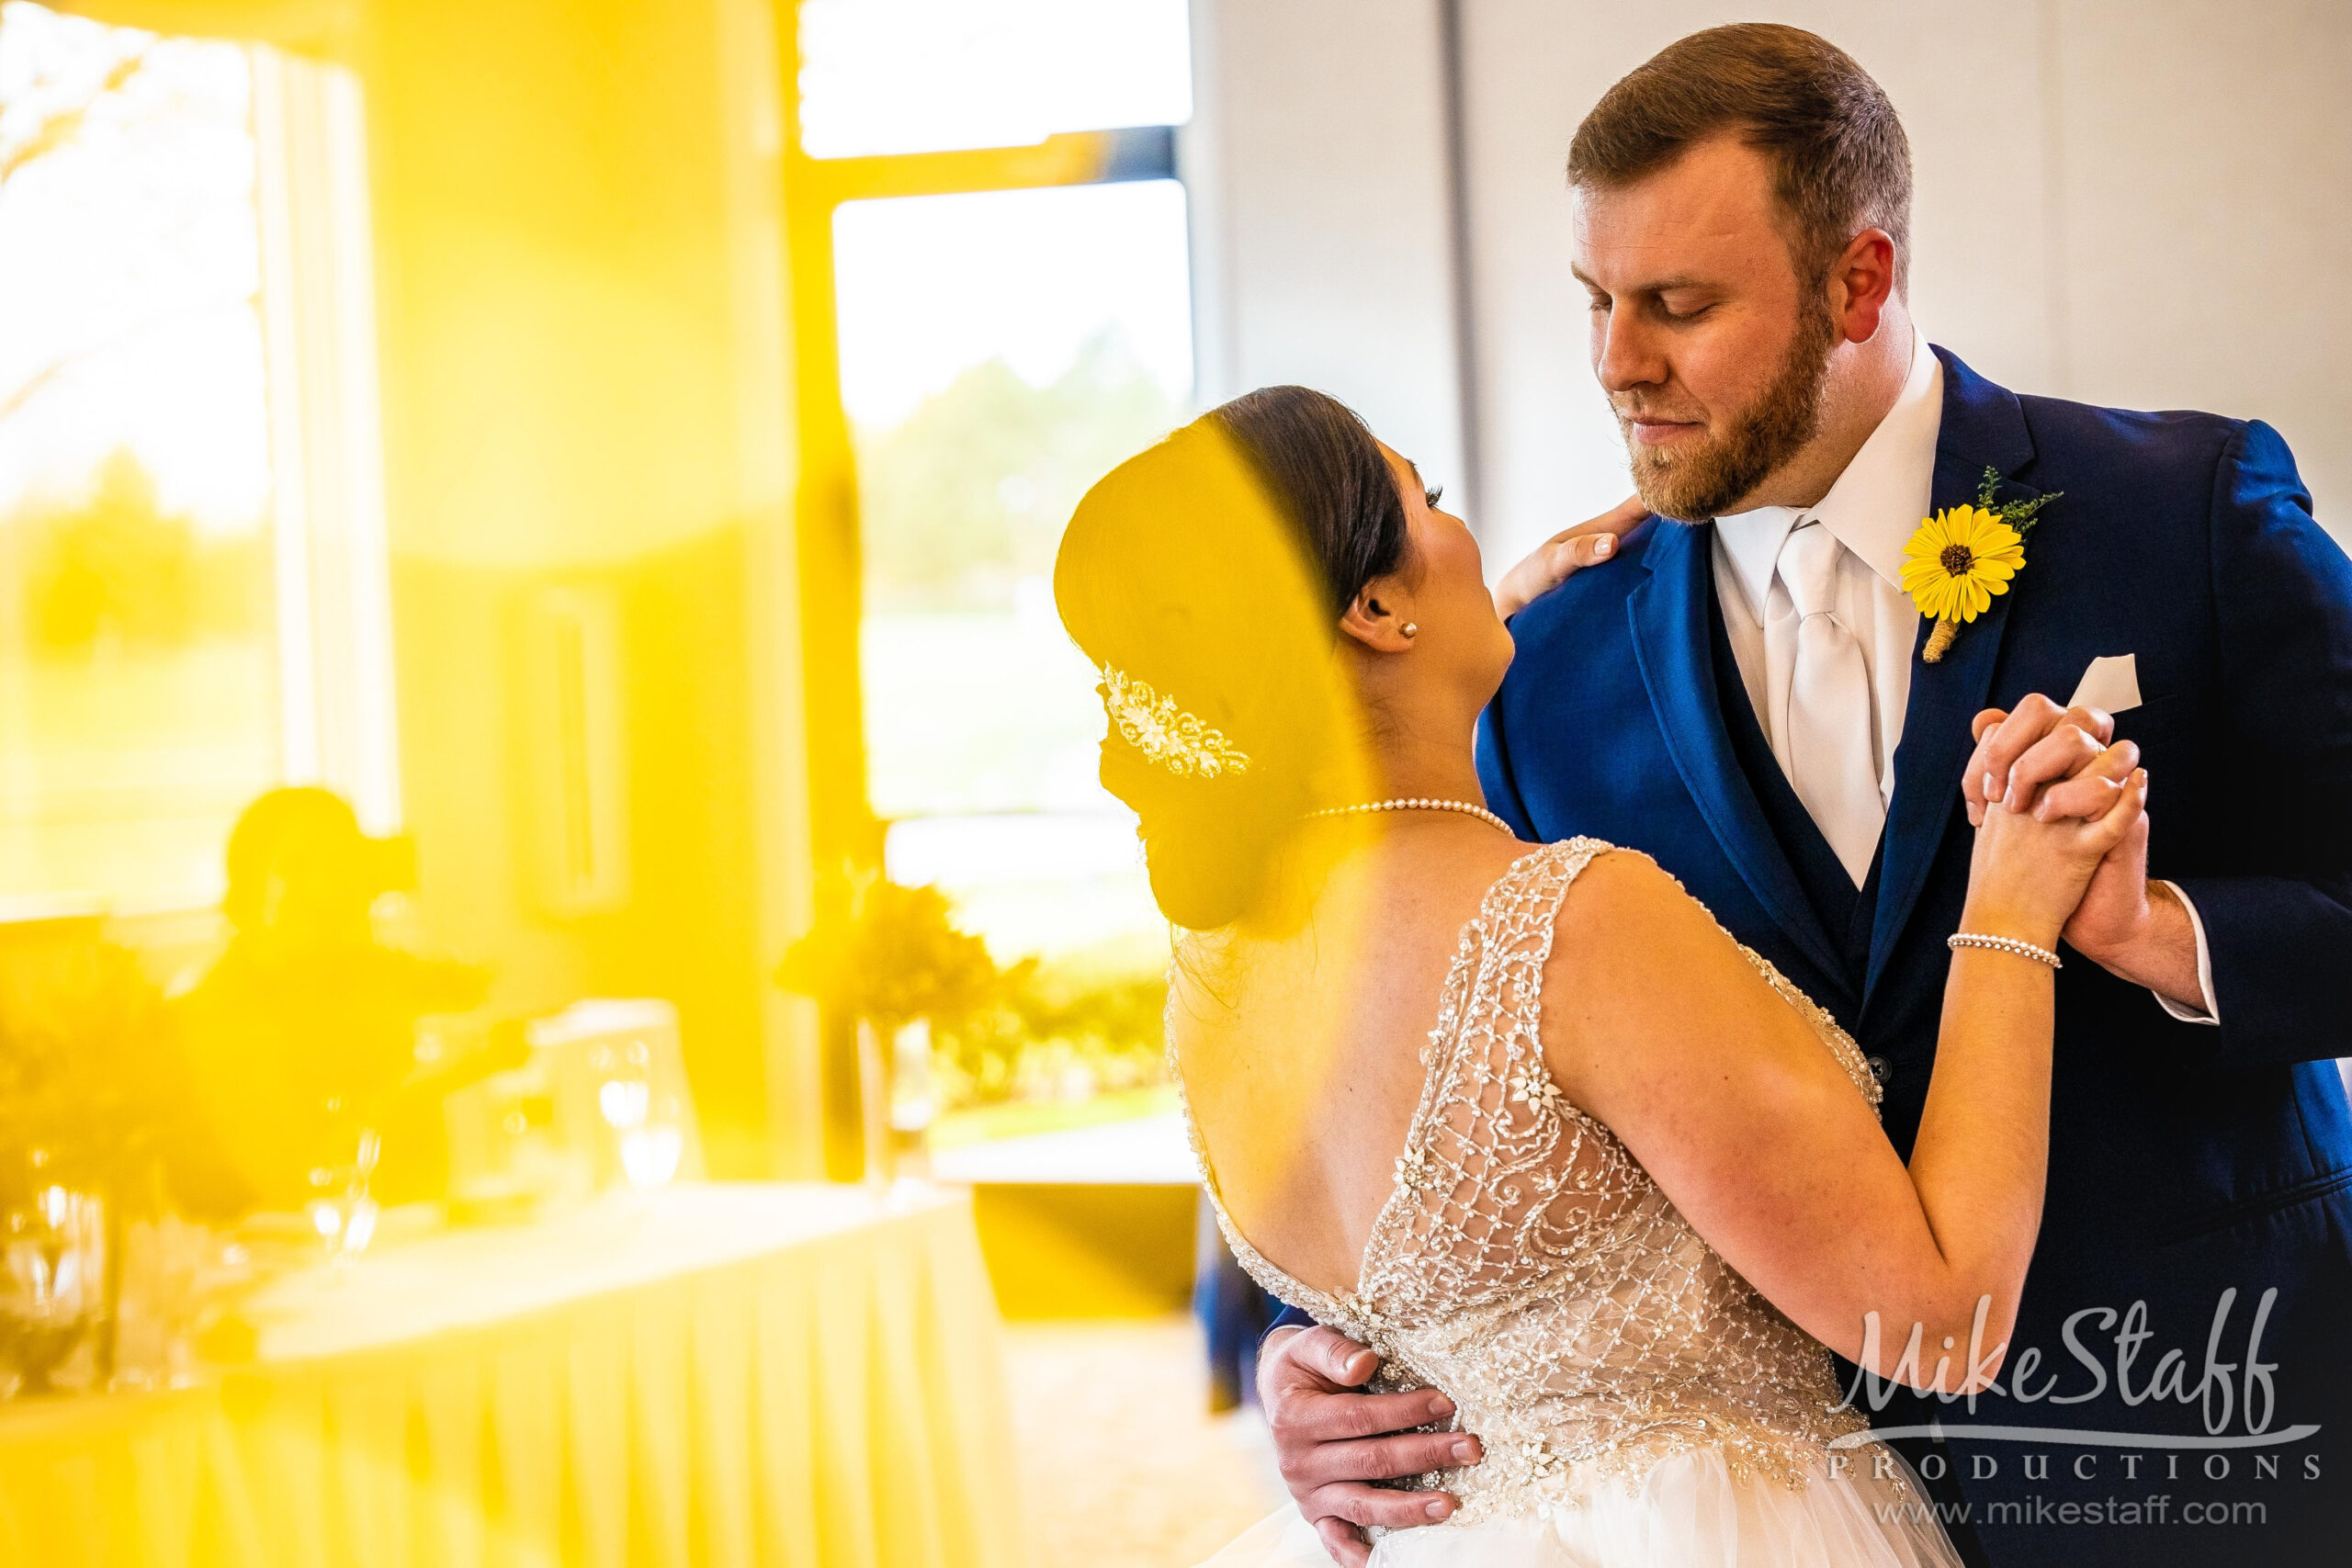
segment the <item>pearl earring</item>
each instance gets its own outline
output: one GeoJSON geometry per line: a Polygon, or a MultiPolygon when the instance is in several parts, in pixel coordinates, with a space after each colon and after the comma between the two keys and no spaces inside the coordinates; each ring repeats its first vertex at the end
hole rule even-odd
{"type": "Polygon", "coordinates": [[[1418,635],[1418,624],[1411,622],[1406,622],[1400,629],[1401,635],[1409,640],[1418,635]]]}

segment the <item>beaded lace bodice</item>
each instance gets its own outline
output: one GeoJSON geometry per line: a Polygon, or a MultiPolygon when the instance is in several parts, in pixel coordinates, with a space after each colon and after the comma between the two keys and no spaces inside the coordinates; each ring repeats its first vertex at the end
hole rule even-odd
{"type": "MultiPolygon", "coordinates": [[[[1188,1105],[1186,1124],[1221,1226],[1241,1265],[1269,1291],[1380,1354],[1379,1388],[1440,1387],[1456,1403],[1455,1425],[1482,1438],[1484,1462],[1425,1478],[1460,1498],[1459,1522],[1570,1505],[1599,1482],[1634,1483],[1659,1460],[1697,1447],[1719,1448],[1735,1471],[1799,1484],[1829,1439],[1866,1425],[1858,1412],[1842,1409],[1826,1351],[1760,1297],[1695,1232],[1608,1128],[1566,1100],[1544,1066],[1539,1034],[1540,997],[1559,907],[1578,873],[1611,845],[1579,838],[1521,857],[1489,890],[1461,936],[1424,1061],[1427,1074],[1390,1193],[1372,1229],[1355,1290],[1329,1295],[1294,1279],[1257,1252],[1227,1214],[1188,1105]]],[[[1762,957],[1742,948],[1767,981],[1804,1015],[1860,1091],[1876,1104],[1880,1088],[1852,1039],[1762,957]]]]}

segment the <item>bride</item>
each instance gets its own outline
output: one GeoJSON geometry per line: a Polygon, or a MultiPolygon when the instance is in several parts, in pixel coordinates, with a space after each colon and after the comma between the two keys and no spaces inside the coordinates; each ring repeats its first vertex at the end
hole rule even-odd
{"type": "MultiPolygon", "coordinates": [[[[1170,1045],[1206,1187],[1237,1257],[1270,1291],[1378,1352],[1383,1389],[1429,1389],[1458,1465],[1428,1477],[1442,1523],[1379,1538],[1379,1568],[1941,1567],[1960,1561],[1900,1457],[1873,1442],[1831,1376],[1830,1349],[1910,1385],[1957,1393],[1996,1372],[2038,1227],[2046,1162],[2054,942],[2098,863],[2141,814],[2146,781],[2120,751],[2086,766],[2038,811],[1991,810],[1977,837],[1962,931],[1990,943],[1954,948],[1931,1090],[1907,1168],[1877,1125],[1878,1086],[1850,1038],[1643,855],[1588,839],[1531,847],[1480,806],[1472,729],[1512,656],[1467,529],[1341,404],[1304,388],[1269,388],[1227,404],[1111,473],[1076,509],[1055,570],[1064,625],[1102,675],[1102,782],[1138,813],[1156,901],[1183,937],[1170,984],[1170,1045]]],[[[1315,1529],[1286,1510],[1219,1553],[1218,1564],[1322,1563],[1315,1529]]]]}

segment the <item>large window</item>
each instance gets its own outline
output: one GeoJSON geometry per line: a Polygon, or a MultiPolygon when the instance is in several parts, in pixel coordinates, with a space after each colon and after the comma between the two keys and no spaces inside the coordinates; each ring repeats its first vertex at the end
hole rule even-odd
{"type": "Polygon", "coordinates": [[[1193,390],[1185,197],[1173,172],[1171,126],[1190,116],[1183,0],[806,0],[801,11],[801,194],[824,205],[843,458],[853,470],[861,615],[855,631],[864,804],[882,823],[886,865],[896,880],[940,884],[1002,963],[1032,955],[1107,973],[1154,970],[1166,960],[1166,930],[1149,900],[1131,818],[1095,780],[1103,721],[1093,672],[1064,635],[1051,600],[1051,562],[1074,502],[1103,472],[1190,416],[1193,390]]]}
{"type": "Polygon", "coordinates": [[[960,892],[967,916],[1010,955],[1068,951],[1157,929],[1136,880],[1135,836],[1093,777],[1103,719],[1091,671],[1060,628],[1049,580],[1062,525],[1088,485],[1182,419],[1191,386],[1182,192],[1172,181],[854,202],[836,219],[844,398],[856,437],[865,570],[862,648],[870,804],[889,824],[890,869],[902,880],[938,881],[960,892]]]}
{"type": "Polygon", "coordinates": [[[0,7],[0,897],[16,908],[97,903],[121,908],[206,903],[217,893],[225,829],[247,799],[284,779],[322,779],[344,787],[379,827],[393,817],[379,518],[375,509],[373,373],[356,90],[347,73],[239,43],[162,38],[11,3],[0,7]]]}

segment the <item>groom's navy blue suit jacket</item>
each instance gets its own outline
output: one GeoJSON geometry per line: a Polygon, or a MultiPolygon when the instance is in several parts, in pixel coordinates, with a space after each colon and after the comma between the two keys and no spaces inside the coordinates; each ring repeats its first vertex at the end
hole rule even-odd
{"type": "MultiPolygon", "coordinates": [[[[1729,928],[1834,1013],[1882,1067],[1886,1132],[1907,1155],[1930,1079],[1949,954],[1943,939],[1959,927],[1973,841],[1960,789],[1975,712],[2041,692],[2064,703],[2096,657],[2134,654],[2143,702],[2116,718],[2151,770],[2151,874],[2177,881],[2197,907],[2210,946],[2219,1026],[2176,1021],[2149,995],[2075,956],[2059,975],[2050,1177],[2042,1228],[2003,1384],[2044,1395],[1933,1407],[1943,1421],[2049,1429],[2051,1440],[1948,1439],[1981,1547],[1996,1565],[2236,1562],[2254,1550],[2291,1563],[2322,1498],[2342,1495],[2352,1416],[2352,1123],[2333,1057],[2352,1055],[2352,563],[2319,528],[2286,445],[2268,426],[2192,412],[2128,413],[2007,392],[1940,350],[1946,389],[1931,500],[1938,509],[1973,500],[1988,466],[2002,476],[2001,499],[2059,492],[2030,537],[2027,568],[1938,664],[1916,663],[1881,856],[1857,919],[1836,931],[1792,852],[1781,780],[1758,780],[1736,742],[1747,697],[1724,686],[1708,527],[1653,519],[1629,536],[1615,563],[1581,573],[1516,616],[1517,660],[1481,728],[1480,767],[1489,804],[1531,841],[1589,834],[1650,853],[1729,928]],[[2321,1433],[2284,1444],[2177,1450],[2155,1446],[2158,1435],[2206,1436],[2228,1385],[2227,1435],[2319,1423],[2321,1433]],[[2242,1504],[2237,1529],[2190,1524],[2184,1512],[2210,1501],[2242,1504]],[[2274,1371],[2249,1378],[2246,1349],[2262,1298],[2275,1288],[2258,1355],[2274,1371]],[[2123,1448],[2057,1439],[2058,1430],[2144,1435],[2123,1448]],[[2118,1383],[2119,1336],[2143,1325],[2148,1334],[2118,1383]],[[2218,1303],[2234,1290],[2225,1320],[2206,1368],[2218,1303]],[[2176,1382],[2145,1393],[2177,1348],[2176,1382]]],[[[1898,1400],[1880,1424],[1921,1421],[1924,1405],[1898,1400]]]]}

